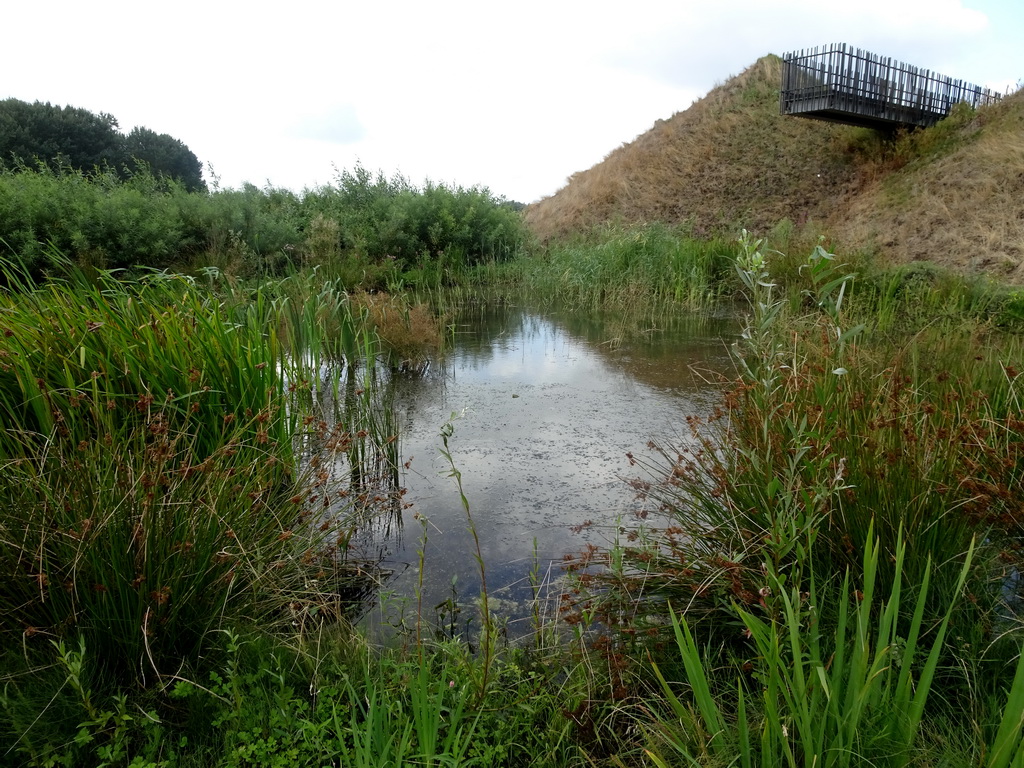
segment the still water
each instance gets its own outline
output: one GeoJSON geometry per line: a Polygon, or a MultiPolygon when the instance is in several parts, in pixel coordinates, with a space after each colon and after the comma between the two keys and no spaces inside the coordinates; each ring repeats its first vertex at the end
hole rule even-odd
{"type": "Polygon", "coordinates": [[[687,415],[707,415],[722,395],[716,376],[732,371],[728,348],[738,332],[734,321],[684,318],[627,330],[608,317],[597,319],[532,312],[519,308],[490,309],[464,314],[457,323],[453,350],[423,373],[397,381],[396,402],[403,460],[409,462],[402,479],[410,505],[382,545],[387,580],[382,591],[388,598],[368,618],[370,625],[395,624],[414,613],[421,555],[424,563],[422,604],[425,619],[450,619],[447,608],[454,603],[463,606],[462,622],[471,614],[481,586],[476,550],[449,461],[442,454],[441,428],[450,421],[454,431],[448,442],[452,463],[459,470],[485,564],[491,609],[514,620],[527,614],[532,567],[549,581],[558,579],[563,555],[578,551],[588,543],[608,544],[621,521],[633,520],[636,501],[627,480],[641,475],[626,455],[649,456],[648,440],[677,445],[685,440],[687,415]]]}

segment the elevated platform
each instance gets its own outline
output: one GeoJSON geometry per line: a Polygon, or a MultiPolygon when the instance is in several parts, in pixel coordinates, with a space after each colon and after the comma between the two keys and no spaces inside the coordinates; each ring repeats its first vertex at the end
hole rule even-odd
{"type": "Polygon", "coordinates": [[[841,44],[787,53],[783,59],[782,82],[780,94],[781,114],[890,130],[903,126],[930,126],[946,116],[957,103],[966,102],[974,108],[998,100],[1001,95],[991,90],[841,44]]]}

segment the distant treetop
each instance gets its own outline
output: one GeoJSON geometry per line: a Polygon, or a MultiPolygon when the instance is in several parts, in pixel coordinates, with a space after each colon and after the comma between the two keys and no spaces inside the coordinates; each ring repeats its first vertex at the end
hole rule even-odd
{"type": "Polygon", "coordinates": [[[155,173],[165,174],[182,182],[189,191],[205,191],[206,187],[202,177],[202,165],[194,153],[181,141],[167,134],[159,134],[144,127],[136,127],[123,140],[123,151],[127,162],[135,168],[146,168],[155,173]]]}
{"type": "Polygon", "coordinates": [[[95,114],[85,109],[69,106],[61,107],[38,101],[31,103],[12,98],[0,100],[0,165],[33,167],[40,162],[52,168],[68,167],[87,172],[97,168],[103,169],[112,168],[125,175],[145,168],[157,175],[165,175],[179,181],[191,191],[206,191],[200,162],[184,143],[166,134],[160,134],[143,127],[136,127],[126,136],[120,132],[117,118],[107,113],[95,114]]]}

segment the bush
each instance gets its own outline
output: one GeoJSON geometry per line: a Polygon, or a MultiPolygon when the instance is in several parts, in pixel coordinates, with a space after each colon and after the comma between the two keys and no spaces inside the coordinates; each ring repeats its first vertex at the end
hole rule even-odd
{"type": "Polygon", "coordinates": [[[336,184],[305,192],[302,203],[303,215],[308,226],[319,218],[335,222],[338,226],[339,247],[372,262],[392,261],[401,269],[422,269],[426,263],[445,262],[451,270],[492,260],[507,260],[519,252],[526,242],[526,233],[518,213],[484,188],[461,188],[427,182],[420,190],[399,174],[389,180],[380,172],[376,177],[358,164],[352,172],[341,171],[336,184]]]}
{"type": "Polygon", "coordinates": [[[232,268],[243,274],[279,274],[286,268],[290,252],[300,240],[294,213],[297,200],[291,192],[272,190],[262,192],[249,184],[243,189],[212,193],[190,193],[180,183],[141,172],[124,181],[112,172],[88,174],[67,167],[54,171],[42,165],[37,171],[0,171],[0,242],[6,255],[16,257],[37,276],[47,272],[60,274],[63,269],[54,253],[66,254],[80,265],[104,269],[165,268],[192,263],[210,263],[212,254],[229,256],[232,268]]]}
{"type": "Polygon", "coordinates": [[[289,191],[245,184],[242,188],[193,193],[180,183],[139,170],[125,181],[112,172],[85,173],[68,167],[53,170],[42,164],[36,169],[0,170],[0,246],[6,254],[20,259],[35,276],[62,271],[55,253],[65,254],[78,264],[101,269],[168,268],[198,270],[208,265],[241,277],[280,276],[303,261],[322,265],[350,287],[383,288],[400,281],[431,288],[450,281],[469,265],[510,259],[523,248],[527,237],[518,212],[485,189],[428,184],[418,190],[403,178],[373,177],[362,167],[340,173],[338,185],[305,192],[301,197],[289,191]]]}

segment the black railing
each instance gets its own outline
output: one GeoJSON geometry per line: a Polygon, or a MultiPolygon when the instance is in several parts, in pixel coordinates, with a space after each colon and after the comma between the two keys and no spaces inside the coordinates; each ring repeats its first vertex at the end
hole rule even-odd
{"type": "Polygon", "coordinates": [[[876,127],[880,125],[905,125],[928,126],[947,116],[954,105],[963,101],[975,108],[1000,99],[998,92],[841,44],[827,46],[786,54],[783,60],[780,106],[782,114],[876,127]]]}

